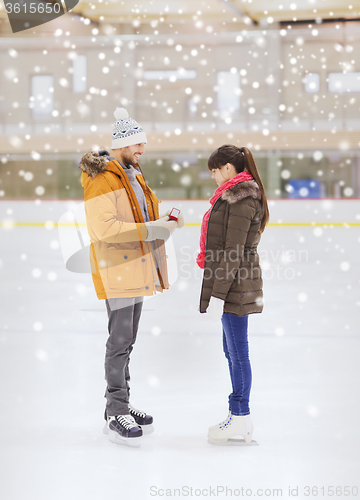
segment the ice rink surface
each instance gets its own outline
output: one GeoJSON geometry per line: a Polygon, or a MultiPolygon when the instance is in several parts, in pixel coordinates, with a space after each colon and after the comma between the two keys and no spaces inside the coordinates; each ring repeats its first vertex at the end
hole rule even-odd
{"type": "MultiPolygon", "coordinates": [[[[181,497],[220,498],[261,496],[291,498],[297,493],[297,498],[330,498],[328,487],[342,488],[335,497],[345,498],[344,486],[360,488],[359,395],[359,355],[360,269],[359,262],[360,236],[358,226],[347,227],[271,226],[265,229],[259,248],[264,277],[264,312],[249,317],[250,354],[253,372],[251,407],[256,445],[215,446],[207,442],[207,428],[226,417],[230,380],[221,342],[221,327],[198,312],[201,275],[194,262],[199,236],[199,226],[188,226],[175,232],[172,238],[177,258],[178,277],[170,290],[145,302],[137,340],[130,363],[133,405],[153,415],[155,432],[144,436],[140,449],[111,444],[102,432],[105,382],[103,366],[107,327],[105,304],[96,298],[90,275],[71,273],[64,268],[57,227],[15,226],[9,222],[1,227],[1,322],[0,327],[1,445],[0,493],[3,500],[87,500],[110,499],[139,500],[164,496],[181,497]]],[[[1,211],[2,219],[26,220],[28,203],[21,204],[20,213],[1,211]]]]}

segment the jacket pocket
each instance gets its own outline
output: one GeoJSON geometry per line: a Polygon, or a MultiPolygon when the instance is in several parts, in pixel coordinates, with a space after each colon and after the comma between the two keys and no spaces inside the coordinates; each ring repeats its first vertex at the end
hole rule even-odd
{"type": "Polygon", "coordinates": [[[110,289],[127,290],[138,290],[145,287],[146,266],[147,262],[140,249],[117,249],[116,247],[110,246],[107,250],[107,261],[108,265],[107,272],[108,285],[110,289]]]}

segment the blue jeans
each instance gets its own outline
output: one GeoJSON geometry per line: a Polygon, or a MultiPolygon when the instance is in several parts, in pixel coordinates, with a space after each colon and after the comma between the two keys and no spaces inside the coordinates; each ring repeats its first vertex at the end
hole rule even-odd
{"type": "Polygon", "coordinates": [[[249,357],[248,334],[248,315],[244,316],[239,316],[225,312],[222,317],[223,333],[223,347],[225,355],[228,361],[231,380],[233,390],[229,397],[229,409],[233,415],[246,415],[250,414],[249,405],[249,400],[252,378],[251,367],[249,357]]]}

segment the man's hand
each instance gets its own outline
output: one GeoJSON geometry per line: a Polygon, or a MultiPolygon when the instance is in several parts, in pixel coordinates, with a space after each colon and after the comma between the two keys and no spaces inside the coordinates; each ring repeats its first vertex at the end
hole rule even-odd
{"type": "Polygon", "coordinates": [[[166,241],[171,235],[177,226],[177,222],[169,220],[168,215],[155,221],[151,221],[144,224],[149,232],[145,241],[152,241],[158,239],[164,240],[166,241]]]}
{"type": "MultiPolygon", "coordinates": [[[[183,215],[181,211],[180,211],[178,215],[177,226],[178,229],[182,228],[185,224],[183,215]]],[[[171,209],[168,209],[165,214],[160,214],[159,219],[164,218],[166,217],[168,221],[169,219],[168,217],[171,211],[171,209]]]]}

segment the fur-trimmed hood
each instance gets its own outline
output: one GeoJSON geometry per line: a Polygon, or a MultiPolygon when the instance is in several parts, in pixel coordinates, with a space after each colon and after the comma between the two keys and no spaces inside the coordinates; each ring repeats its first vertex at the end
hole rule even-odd
{"type": "Polygon", "coordinates": [[[108,158],[104,158],[109,156],[109,152],[104,149],[100,149],[97,153],[91,150],[84,154],[79,164],[79,168],[83,171],[87,173],[92,179],[99,173],[103,171],[107,170],[108,158]]]}
{"type": "Polygon", "coordinates": [[[255,180],[251,180],[249,181],[244,181],[240,182],[233,186],[227,189],[222,193],[221,198],[231,204],[235,203],[249,197],[259,200],[261,200],[261,192],[259,187],[255,180]]]}

